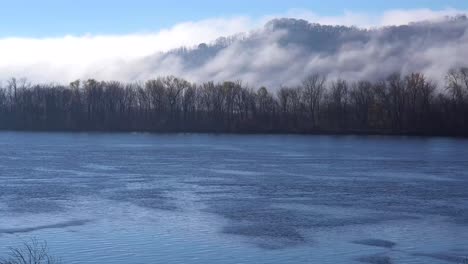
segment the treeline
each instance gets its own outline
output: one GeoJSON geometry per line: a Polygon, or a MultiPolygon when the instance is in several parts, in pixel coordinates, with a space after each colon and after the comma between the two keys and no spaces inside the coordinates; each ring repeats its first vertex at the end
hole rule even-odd
{"type": "Polygon", "coordinates": [[[141,83],[108,82],[92,80],[72,82],[68,85],[44,84],[31,84],[24,80],[10,79],[0,87],[0,129],[17,130],[115,131],[196,132],[265,133],[376,133],[468,136],[468,68],[461,68],[448,72],[445,85],[438,87],[419,72],[403,76],[395,74],[382,81],[367,81],[351,82],[344,80],[328,80],[322,75],[311,75],[294,87],[282,87],[274,92],[262,87],[258,89],[248,88],[240,82],[207,83],[195,84],[172,76],[154,79],[141,83]]]}

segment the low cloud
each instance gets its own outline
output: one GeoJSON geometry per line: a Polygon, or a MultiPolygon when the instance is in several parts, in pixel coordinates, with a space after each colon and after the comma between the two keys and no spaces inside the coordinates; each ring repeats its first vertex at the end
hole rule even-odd
{"type": "Polygon", "coordinates": [[[346,12],[340,16],[327,17],[318,15],[308,10],[291,10],[285,13],[255,19],[247,17],[222,18],[182,23],[155,33],[142,33],[126,35],[103,35],[67,36],[59,38],[0,38],[0,80],[12,77],[24,77],[36,82],[58,82],[67,83],[76,79],[94,78],[127,81],[142,80],[168,74],[180,75],[192,81],[223,80],[242,80],[256,86],[263,85],[274,87],[284,84],[293,84],[311,72],[320,72],[335,78],[359,79],[364,78],[378,78],[394,71],[422,71],[435,80],[441,80],[449,68],[462,65],[468,54],[468,37],[465,33],[468,24],[466,20],[449,21],[446,17],[468,13],[463,10],[448,9],[437,11],[426,9],[412,10],[391,10],[378,15],[371,15],[353,12],[346,12]],[[310,44],[295,40],[299,35],[292,34],[288,26],[272,29],[262,26],[275,17],[287,17],[298,18],[321,24],[353,26],[371,29],[366,31],[362,30],[332,40],[333,50],[309,47],[326,40],[316,39],[311,35],[310,44]],[[422,23],[410,26],[413,31],[394,39],[390,30],[376,28],[393,25],[402,25],[421,20],[431,20],[431,23],[422,23]],[[195,47],[200,43],[213,43],[218,37],[235,35],[244,32],[251,32],[241,37],[183,52],[167,52],[180,47],[195,47]],[[423,32],[433,32],[429,36],[423,32]]]}
{"type": "MultiPolygon", "coordinates": [[[[430,20],[433,21],[439,21],[447,17],[452,17],[457,15],[468,14],[468,10],[461,10],[450,8],[439,10],[433,10],[425,8],[420,9],[407,9],[409,10],[399,9],[389,10],[379,14],[373,14],[350,11],[345,11],[343,14],[334,16],[322,16],[309,10],[293,9],[282,16],[307,20],[313,22],[326,25],[334,25],[355,26],[363,28],[372,28],[388,26],[395,26],[406,25],[413,22],[430,20]]],[[[281,17],[281,15],[277,15],[275,16],[269,16],[270,18],[281,17]]]]}

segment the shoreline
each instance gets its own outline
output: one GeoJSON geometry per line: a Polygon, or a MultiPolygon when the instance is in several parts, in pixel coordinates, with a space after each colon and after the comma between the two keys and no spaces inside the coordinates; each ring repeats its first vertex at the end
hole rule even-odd
{"type": "Polygon", "coordinates": [[[124,134],[139,133],[160,135],[195,134],[218,135],[290,135],[313,136],[382,136],[397,137],[430,138],[449,138],[468,139],[468,134],[460,133],[438,133],[416,132],[407,132],[376,130],[326,130],[304,131],[283,131],[279,130],[269,131],[246,131],[212,130],[142,130],[121,129],[117,130],[107,129],[4,129],[0,128],[0,132],[13,132],[36,133],[71,133],[108,134],[124,134]]]}

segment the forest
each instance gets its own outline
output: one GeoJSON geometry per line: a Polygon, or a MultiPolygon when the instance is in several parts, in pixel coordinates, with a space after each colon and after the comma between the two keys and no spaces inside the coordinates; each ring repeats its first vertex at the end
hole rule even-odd
{"type": "Polygon", "coordinates": [[[468,68],[457,68],[448,72],[444,83],[438,85],[419,72],[406,75],[394,74],[380,81],[365,81],[329,80],[323,75],[311,74],[295,86],[285,86],[270,90],[264,87],[252,88],[240,81],[194,83],[172,76],[162,77],[144,82],[123,83],[115,81],[77,80],[68,85],[52,84],[31,84],[27,80],[13,78],[2,83],[0,90],[0,130],[62,131],[123,131],[178,132],[246,133],[363,134],[387,134],[468,136],[468,68]]]}

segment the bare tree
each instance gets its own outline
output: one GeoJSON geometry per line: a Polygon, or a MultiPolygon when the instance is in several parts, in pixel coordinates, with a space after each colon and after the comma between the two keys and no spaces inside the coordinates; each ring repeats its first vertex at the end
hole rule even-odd
{"type": "Polygon", "coordinates": [[[348,82],[344,80],[338,79],[332,83],[329,92],[328,96],[329,100],[329,112],[332,118],[335,122],[335,129],[341,129],[345,128],[347,118],[348,98],[349,93],[348,82]]]}
{"type": "Polygon", "coordinates": [[[371,110],[371,106],[373,105],[374,101],[374,95],[372,89],[372,83],[367,81],[360,81],[352,85],[350,92],[350,103],[353,107],[355,115],[357,119],[357,126],[361,128],[367,128],[370,126],[369,121],[369,114],[371,110]]]}
{"type": "Polygon", "coordinates": [[[46,242],[40,242],[34,238],[30,242],[25,242],[22,246],[13,248],[12,246],[10,249],[9,256],[4,259],[0,259],[0,264],[58,264],[62,262],[51,255],[50,255],[48,247],[46,242]]]}
{"type": "Polygon", "coordinates": [[[449,71],[449,72],[446,78],[447,80],[447,89],[452,96],[453,99],[458,102],[463,102],[464,100],[468,95],[468,68],[464,66],[464,68],[453,69],[449,71]]]}
{"type": "Polygon", "coordinates": [[[312,124],[312,127],[316,127],[318,122],[320,107],[320,103],[325,89],[326,77],[318,74],[313,74],[304,79],[302,83],[303,87],[303,99],[310,116],[312,124]]]}
{"type": "Polygon", "coordinates": [[[310,75],[298,86],[282,87],[273,93],[264,86],[255,91],[239,82],[207,82],[200,85],[193,84],[183,79],[171,76],[150,80],[144,83],[136,82],[130,83],[90,80],[73,82],[66,86],[54,84],[39,84],[31,85],[25,80],[11,79],[0,87],[0,129],[55,130],[86,130],[180,132],[289,132],[293,133],[328,132],[348,132],[358,130],[365,132],[439,134],[450,135],[468,135],[468,67],[449,71],[445,90],[437,89],[436,85],[420,73],[405,75],[395,74],[384,80],[352,82],[344,80],[334,80],[328,83],[323,75],[310,75]]]}

